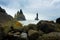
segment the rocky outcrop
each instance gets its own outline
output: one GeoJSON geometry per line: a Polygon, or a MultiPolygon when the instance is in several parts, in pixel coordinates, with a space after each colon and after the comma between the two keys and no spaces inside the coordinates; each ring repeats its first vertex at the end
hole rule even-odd
{"type": "Polygon", "coordinates": [[[16,13],[18,14],[15,14],[15,19],[19,21],[21,21],[26,20],[26,19],[21,9],[19,9],[21,10],[16,13]]]}
{"type": "Polygon", "coordinates": [[[35,20],[39,20],[38,15],[38,14],[37,12],[35,20]]]}
{"type": "Polygon", "coordinates": [[[54,29],[55,28],[55,23],[53,21],[46,21],[46,20],[45,21],[42,20],[42,21],[40,21],[37,23],[37,28],[45,33],[55,32],[56,30],[54,29]],[[53,28],[54,27],[54,28],[53,28]]]}
{"type": "Polygon", "coordinates": [[[4,9],[0,7],[0,24],[3,23],[7,22],[8,21],[13,19],[13,17],[7,14],[5,10],[4,9]]]}
{"type": "Polygon", "coordinates": [[[57,18],[56,21],[56,23],[60,24],[60,18],[57,18]]]}
{"type": "Polygon", "coordinates": [[[5,24],[9,21],[13,19],[13,17],[7,14],[5,10],[4,9],[0,7],[0,40],[6,40],[4,39],[5,35],[4,28],[3,28],[5,24]]]}

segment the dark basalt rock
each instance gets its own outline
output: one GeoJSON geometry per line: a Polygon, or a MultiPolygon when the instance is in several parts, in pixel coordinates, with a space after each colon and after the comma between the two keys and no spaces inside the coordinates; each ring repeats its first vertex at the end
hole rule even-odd
{"type": "Polygon", "coordinates": [[[56,23],[60,24],[60,18],[57,18],[56,21],[56,23]]]}
{"type": "Polygon", "coordinates": [[[38,15],[38,14],[37,12],[35,20],[39,20],[38,15]]]}
{"type": "Polygon", "coordinates": [[[23,21],[26,20],[26,19],[21,9],[19,9],[21,10],[16,13],[18,14],[15,14],[15,19],[19,21],[23,21]]]}
{"type": "Polygon", "coordinates": [[[7,14],[5,10],[6,9],[4,9],[0,7],[0,23],[4,23],[8,21],[13,19],[13,17],[7,14]]]}
{"type": "Polygon", "coordinates": [[[53,21],[42,21],[44,20],[40,21],[37,23],[37,27],[39,31],[40,30],[44,32],[45,33],[55,32],[57,30],[54,29],[55,25],[53,21]]]}

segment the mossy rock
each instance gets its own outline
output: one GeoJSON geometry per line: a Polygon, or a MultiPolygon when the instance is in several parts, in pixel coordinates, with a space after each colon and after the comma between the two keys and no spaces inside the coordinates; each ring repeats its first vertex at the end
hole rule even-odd
{"type": "Polygon", "coordinates": [[[39,32],[35,30],[30,30],[28,31],[28,35],[30,39],[31,40],[36,40],[39,36],[39,32]]]}
{"type": "Polygon", "coordinates": [[[44,34],[44,35],[39,37],[38,40],[60,40],[60,32],[52,32],[48,34],[44,34]]]}

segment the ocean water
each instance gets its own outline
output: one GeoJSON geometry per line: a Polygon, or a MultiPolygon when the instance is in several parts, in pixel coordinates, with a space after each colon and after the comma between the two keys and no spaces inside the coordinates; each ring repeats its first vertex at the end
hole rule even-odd
{"type": "MultiPolygon", "coordinates": [[[[36,24],[41,20],[36,21],[38,20],[28,20],[24,21],[18,21],[24,25],[32,24],[36,24]]],[[[47,21],[51,21],[53,20],[49,20],[47,21]]],[[[57,22],[55,20],[52,21],[57,22]]]]}
{"type": "Polygon", "coordinates": [[[38,20],[39,21],[35,20],[28,20],[24,21],[18,21],[24,25],[32,24],[36,24],[40,21],[38,20]]]}

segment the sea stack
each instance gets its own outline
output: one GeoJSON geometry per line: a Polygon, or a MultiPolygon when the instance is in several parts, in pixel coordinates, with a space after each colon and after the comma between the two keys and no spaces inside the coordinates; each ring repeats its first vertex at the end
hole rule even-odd
{"type": "Polygon", "coordinates": [[[15,19],[19,21],[22,21],[26,20],[26,19],[22,11],[22,9],[19,9],[21,10],[16,13],[18,14],[15,14],[15,19]]]}
{"type": "Polygon", "coordinates": [[[35,20],[39,20],[38,15],[38,14],[37,12],[35,20]]]}

